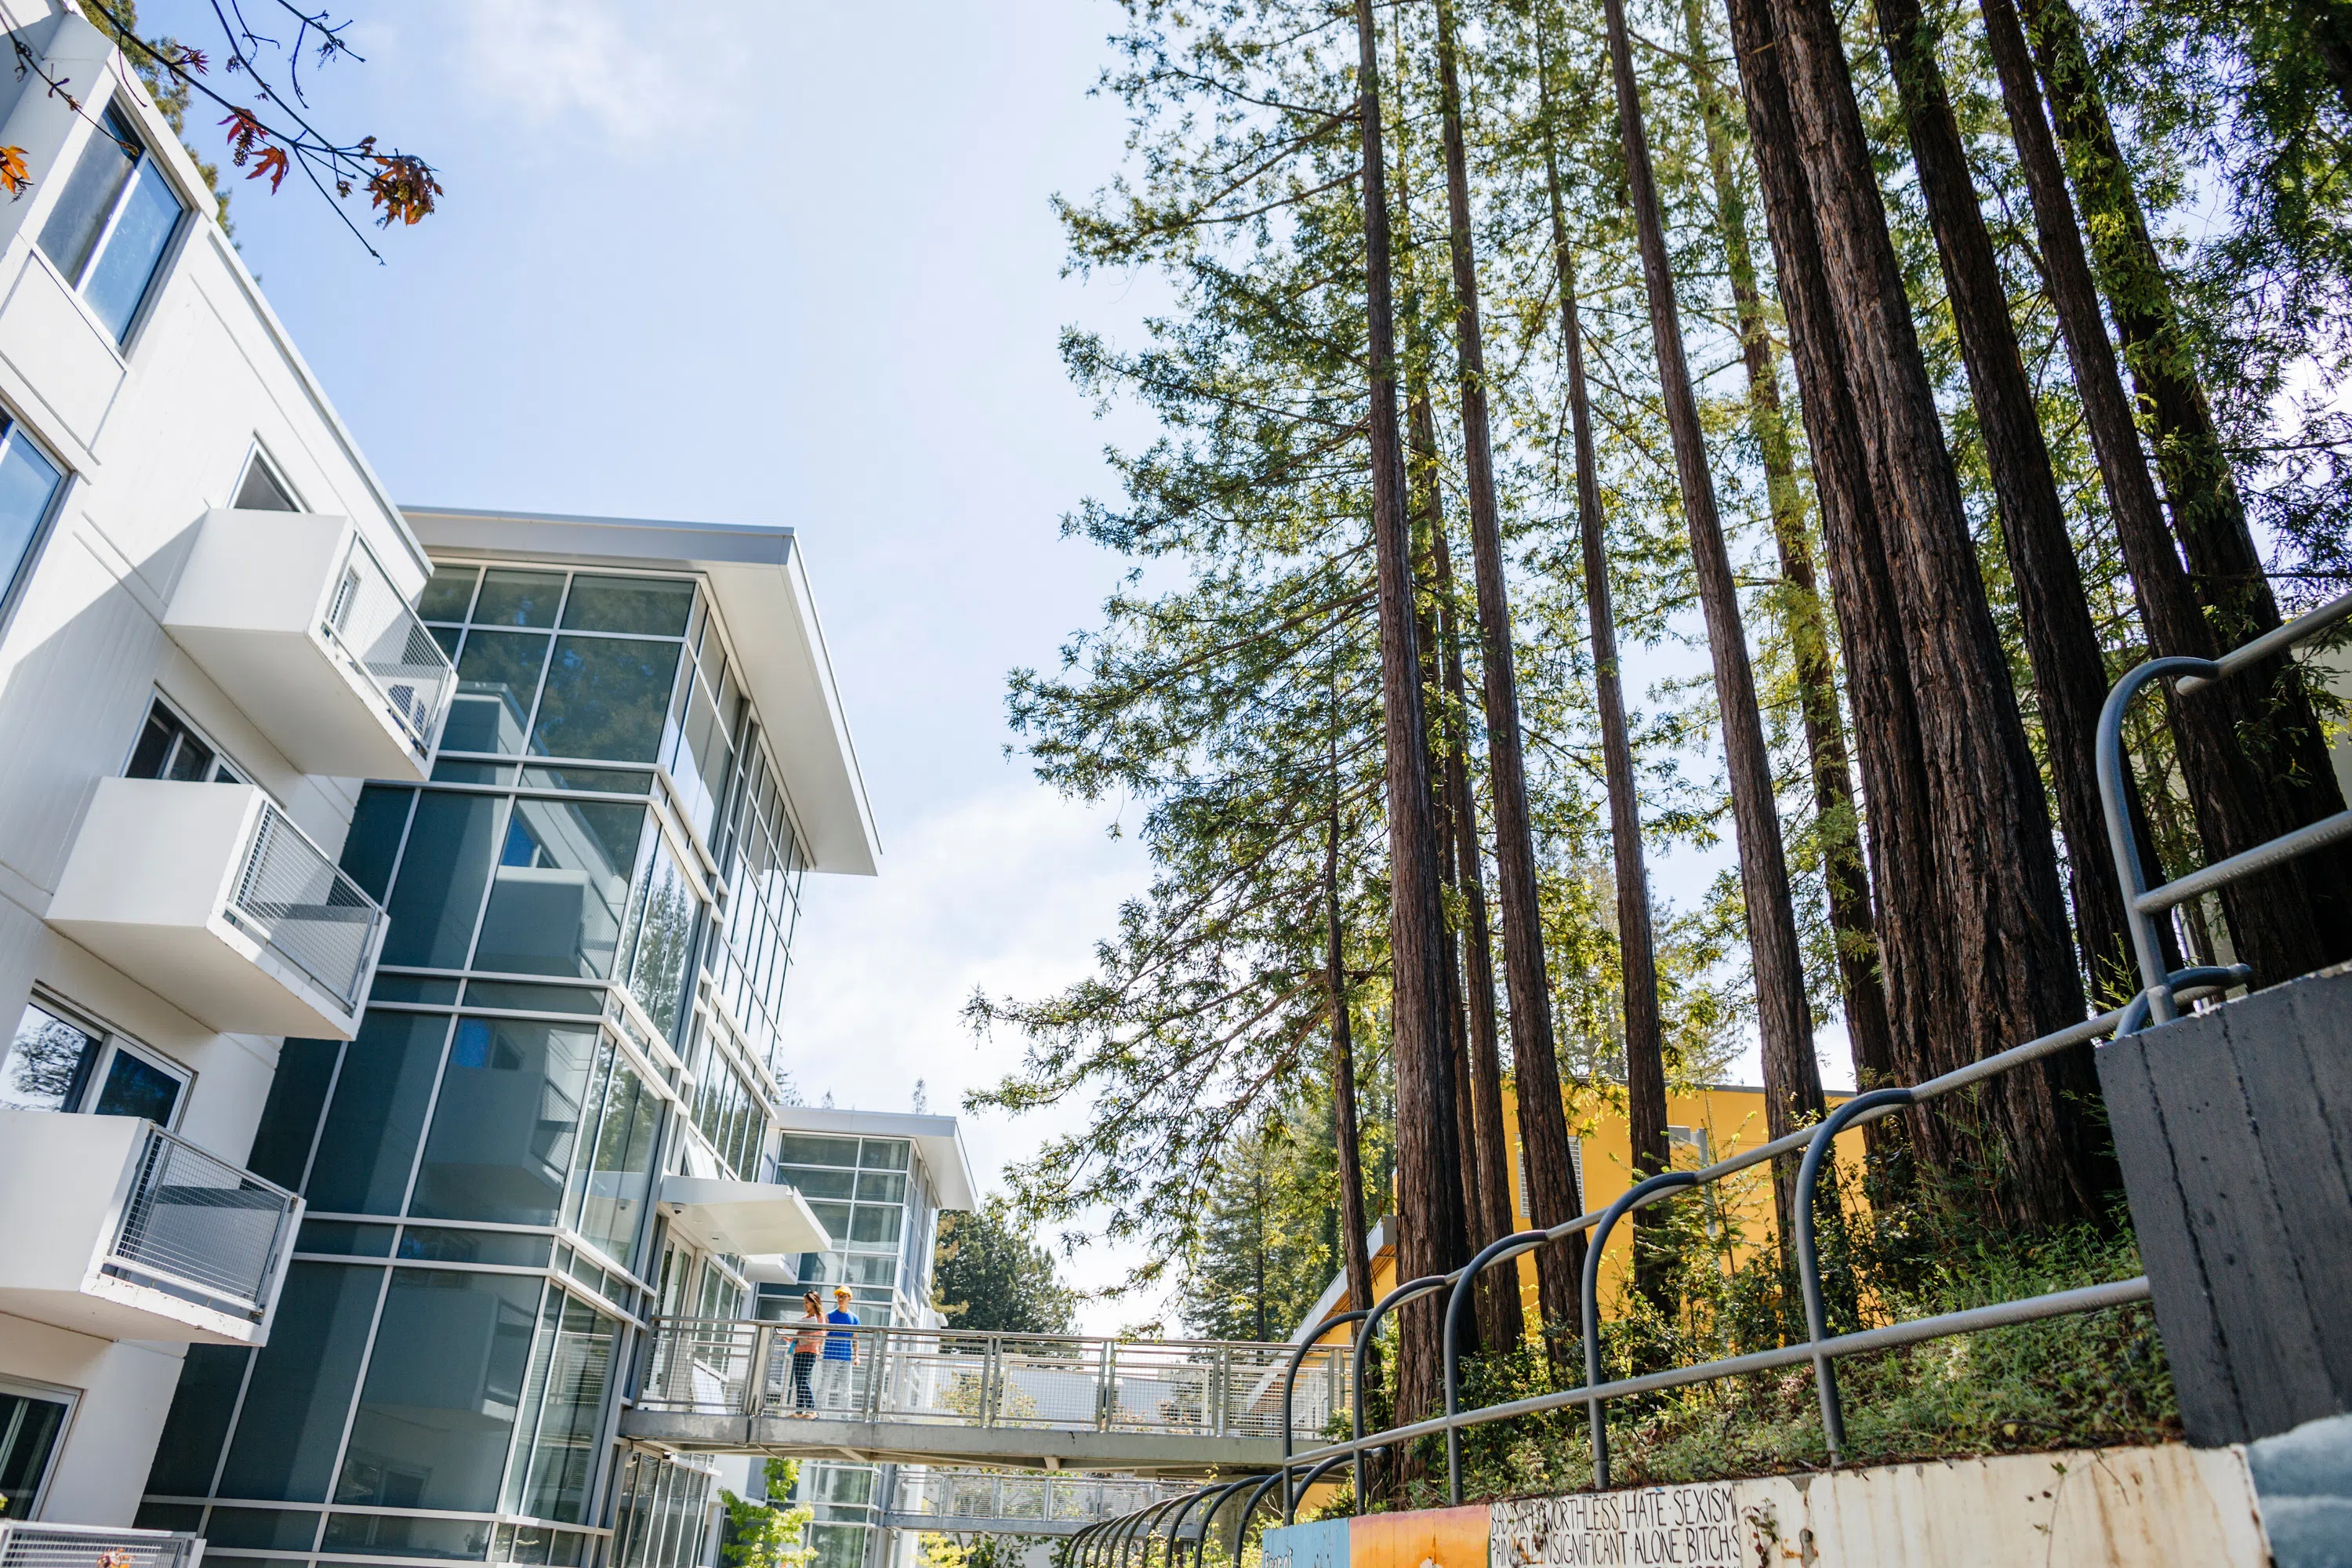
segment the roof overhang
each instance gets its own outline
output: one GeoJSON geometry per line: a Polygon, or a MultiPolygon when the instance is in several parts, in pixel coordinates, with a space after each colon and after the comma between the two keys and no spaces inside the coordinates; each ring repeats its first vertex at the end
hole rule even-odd
{"type": "Polygon", "coordinates": [[[659,1205],[670,1216],[673,1230],[715,1251],[753,1257],[830,1250],[833,1241],[795,1188],[772,1184],[742,1182],[671,1174],[661,1179],[659,1205]]]}
{"type": "Polygon", "coordinates": [[[797,1106],[782,1108],[776,1122],[784,1131],[838,1136],[893,1137],[911,1140],[928,1172],[941,1208],[970,1211],[978,1205],[978,1186],[954,1117],[797,1106]]]}
{"type": "Polygon", "coordinates": [[[813,870],[856,875],[875,875],[879,849],[872,813],[796,537],[789,528],[415,507],[404,510],[409,526],[435,557],[512,559],[615,568],[692,571],[705,576],[737,659],[738,674],[763,725],[804,837],[813,870]]]}

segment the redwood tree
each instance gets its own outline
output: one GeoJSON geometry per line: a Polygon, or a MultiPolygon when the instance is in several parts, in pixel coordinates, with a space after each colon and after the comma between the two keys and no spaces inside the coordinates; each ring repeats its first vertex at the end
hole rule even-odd
{"type": "MultiPolygon", "coordinates": [[[[1731,795],[1760,1032],[1768,1131],[1776,1138],[1821,1115],[1824,1108],[1774,787],[1732,568],[1720,524],[1696,400],[1686,363],[1664,229],[1622,0],[1603,0],[1628,191],[1635,219],[1657,367],[1713,666],[1731,795]]],[[[1791,1161],[1775,1163],[1774,1183],[1780,1237],[1790,1236],[1796,1173],[1791,1161]]],[[[1634,1170],[1646,1175],[1663,1167],[1662,1150],[1634,1146],[1634,1170]]]]}
{"type": "MultiPolygon", "coordinates": [[[[1398,413],[1391,244],[1379,83],[1378,44],[1370,0],[1355,0],[1359,51],[1357,110],[1365,242],[1369,439],[1377,581],[1391,891],[1392,1043],[1396,1084],[1401,1267],[1407,1278],[1447,1272],[1461,1262],[1466,1225],[1455,1152],[1444,984],[1444,942],[1438,851],[1413,607],[1412,553],[1398,413]]],[[[1439,1305],[1425,1296],[1400,1310],[1397,1418],[1416,1420],[1439,1396],[1439,1305]]]]}
{"type": "MultiPolygon", "coordinates": [[[[1958,987],[1948,1012],[1917,1020],[1935,1070],[1953,1068],[2077,1021],[2083,1014],[2046,805],[1978,571],[1967,520],[1887,227],[1875,173],[1830,0],[1770,0],[1797,141],[1873,487],[1885,503],[1886,556],[1909,650],[1914,698],[1927,768],[1933,859],[1958,987]]],[[[1992,1081],[1985,1100],[2004,1152],[1990,1197],[2000,1215],[2038,1226],[2105,1215],[2114,1177],[2102,1131],[2083,1124],[2092,1082],[2087,1047],[1992,1081]]]]}

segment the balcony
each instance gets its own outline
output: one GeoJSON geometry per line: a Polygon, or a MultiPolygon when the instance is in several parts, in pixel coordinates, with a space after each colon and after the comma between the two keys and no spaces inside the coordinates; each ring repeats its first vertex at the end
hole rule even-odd
{"type": "Polygon", "coordinates": [[[0,1249],[0,1311],[109,1339],[236,1344],[264,1342],[303,1205],[296,1194],[210,1155],[139,1118],[0,1110],[0,1199],[10,1215],[8,1246],[0,1249]]]}
{"type": "Polygon", "coordinates": [[[713,1249],[757,1259],[832,1248],[834,1243],[796,1189],[784,1185],[672,1174],[663,1177],[657,1197],[664,1212],[670,1216],[673,1232],[713,1249]]]}
{"type": "Polygon", "coordinates": [[[206,514],[163,620],[168,633],[289,761],[305,772],[338,776],[422,780],[456,684],[452,665],[349,520],[328,515],[215,509],[206,514]]]}
{"type": "Polygon", "coordinates": [[[346,1038],[353,1035],[385,927],[385,913],[254,785],[110,778],[100,781],[47,914],[48,924],[202,1023],[223,1033],[346,1038]]]}

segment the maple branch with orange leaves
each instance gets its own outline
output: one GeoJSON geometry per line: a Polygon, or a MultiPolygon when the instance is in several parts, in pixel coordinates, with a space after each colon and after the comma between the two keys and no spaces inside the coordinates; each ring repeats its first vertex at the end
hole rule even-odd
{"type": "MultiPolygon", "coordinates": [[[[383,259],[340,203],[362,187],[368,193],[377,226],[413,226],[435,211],[443,190],[434,167],[415,153],[381,150],[373,134],[344,145],[320,132],[300,111],[309,105],[299,82],[300,53],[307,44],[321,64],[340,54],[362,59],[341,37],[350,22],[334,23],[327,12],[307,13],[287,0],[275,2],[301,25],[294,38],[291,95],[277,89],[255,58],[260,46],[285,47],[249,26],[238,0],[211,0],[211,7],[227,42],[227,71],[250,77],[257,98],[293,129],[288,131],[202,81],[210,65],[204,52],[167,40],[156,44],[142,37],[102,0],[84,0],[110,24],[114,36],[189,90],[227,111],[221,121],[232,165],[247,169],[247,180],[266,179],[274,194],[290,169],[298,168],[372,256],[383,259]]],[[[66,82],[54,79],[17,43],[18,76],[31,68],[79,111],[66,82]]],[[[12,149],[0,148],[0,185],[19,192],[5,156],[12,149]]],[[[22,179],[21,153],[14,172],[22,179]]]]}

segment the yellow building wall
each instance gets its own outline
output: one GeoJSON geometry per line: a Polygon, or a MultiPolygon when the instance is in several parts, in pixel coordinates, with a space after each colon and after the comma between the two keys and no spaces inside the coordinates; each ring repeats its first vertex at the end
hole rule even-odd
{"type": "MultiPolygon", "coordinates": [[[[1696,1169],[1768,1142],[1764,1093],[1759,1087],[1704,1086],[1666,1097],[1675,1169],[1696,1169]]],[[[1622,1107],[1612,1099],[1587,1095],[1581,1106],[1571,1100],[1567,1119],[1580,1149],[1585,1211],[1601,1210],[1633,1185],[1630,1129],[1622,1107]]],[[[1675,1204],[1720,1205],[1728,1267],[1745,1267],[1755,1253],[1776,1247],[1769,1167],[1760,1164],[1707,1187],[1663,1201],[1675,1204]]],[[[1532,1229],[1523,1176],[1525,1167],[1515,1089],[1504,1085],[1504,1121],[1507,1140],[1515,1230],[1532,1229]]],[[[1609,1240],[1601,1263],[1603,1304],[1612,1302],[1622,1289],[1631,1253],[1633,1221],[1622,1218],[1609,1240]]],[[[1517,1258],[1524,1315],[1531,1331],[1539,1325],[1537,1267],[1530,1253],[1517,1258]]],[[[1835,1149],[1843,1170],[1859,1172],[1864,1152],[1864,1133],[1858,1128],[1840,1133],[1835,1149]]],[[[1398,1283],[1393,1247],[1373,1258],[1373,1286],[1377,1298],[1398,1283]]],[[[1851,1096],[1832,1092],[1827,1099],[1833,1107],[1851,1096]]],[[[1346,1310],[1353,1304],[1343,1300],[1334,1310],[1346,1310]]]]}

